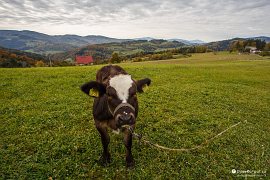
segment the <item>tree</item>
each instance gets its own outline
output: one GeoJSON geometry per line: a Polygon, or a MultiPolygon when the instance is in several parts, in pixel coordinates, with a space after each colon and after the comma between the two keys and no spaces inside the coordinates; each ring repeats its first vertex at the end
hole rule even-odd
{"type": "Polygon", "coordinates": [[[117,52],[114,52],[112,55],[111,60],[110,58],[110,63],[120,63],[121,62],[121,58],[119,56],[117,52]]]}
{"type": "Polygon", "coordinates": [[[263,41],[259,39],[256,39],[256,48],[259,50],[263,50],[266,45],[266,43],[263,39],[263,41]]]}
{"type": "Polygon", "coordinates": [[[35,65],[37,67],[44,67],[45,65],[46,64],[42,61],[37,61],[35,65]]]}
{"type": "Polygon", "coordinates": [[[270,42],[266,44],[264,48],[265,51],[270,51],[270,42]]]}
{"type": "Polygon", "coordinates": [[[205,53],[207,49],[207,47],[202,45],[198,45],[200,46],[196,46],[195,49],[196,53],[205,53]]]}

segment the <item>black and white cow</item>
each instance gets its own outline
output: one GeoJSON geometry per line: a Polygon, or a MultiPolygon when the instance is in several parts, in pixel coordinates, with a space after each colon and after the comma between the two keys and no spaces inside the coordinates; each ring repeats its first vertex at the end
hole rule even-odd
{"type": "Polygon", "coordinates": [[[143,86],[150,86],[151,80],[147,78],[140,80],[136,81],[123,69],[119,66],[113,65],[103,66],[97,73],[96,76],[96,81],[91,81],[81,86],[81,90],[85,93],[93,97],[95,97],[93,105],[93,114],[96,128],[100,134],[103,147],[103,153],[100,160],[103,165],[107,165],[110,161],[110,154],[108,150],[108,146],[110,139],[107,129],[110,128],[116,131],[120,131],[124,133],[124,142],[126,149],[126,163],[127,167],[134,167],[134,162],[133,157],[131,152],[132,142],[132,136],[131,132],[126,127],[131,126],[134,130],[135,126],[135,121],[138,114],[138,101],[136,95],[137,92],[143,92],[143,86]]]}

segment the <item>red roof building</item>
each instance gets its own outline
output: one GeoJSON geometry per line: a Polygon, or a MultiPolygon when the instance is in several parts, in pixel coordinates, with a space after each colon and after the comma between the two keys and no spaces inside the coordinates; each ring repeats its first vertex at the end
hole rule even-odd
{"type": "Polygon", "coordinates": [[[75,59],[76,57],[76,64],[83,65],[85,65],[93,63],[94,61],[92,57],[93,56],[82,56],[76,55],[75,59]]]}

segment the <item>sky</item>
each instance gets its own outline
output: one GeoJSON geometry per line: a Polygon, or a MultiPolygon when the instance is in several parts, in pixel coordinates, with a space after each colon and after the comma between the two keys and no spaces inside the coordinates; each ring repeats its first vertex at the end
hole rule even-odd
{"type": "Polygon", "coordinates": [[[31,30],[52,35],[75,34],[84,36],[87,35],[102,35],[117,38],[127,38],[150,37],[167,39],[176,38],[191,40],[198,39],[208,42],[236,37],[270,36],[270,0],[166,0],[79,0],[0,0],[0,30],[31,30]]]}

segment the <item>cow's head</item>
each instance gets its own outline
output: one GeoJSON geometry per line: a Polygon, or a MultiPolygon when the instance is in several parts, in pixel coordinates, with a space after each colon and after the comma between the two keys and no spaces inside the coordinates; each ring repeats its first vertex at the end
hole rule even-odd
{"type": "Polygon", "coordinates": [[[132,79],[130,75],[126,74],[120,74],[110,78],[107,85],[94,81],[89,82],[81,86],[81,90],[92,97],[99,98],[105,97],[107,101],[108,108],[114,119],[116,124],[117,128],[127,125],[131,125],[135,124],[135,120],[138,112],[138,103],[136,95],[137,91],[138,92],[142,93],[144,87],[149,86],[151,82],[151,80],[147,78],[140,80],[136,81],[132,79]]]}

